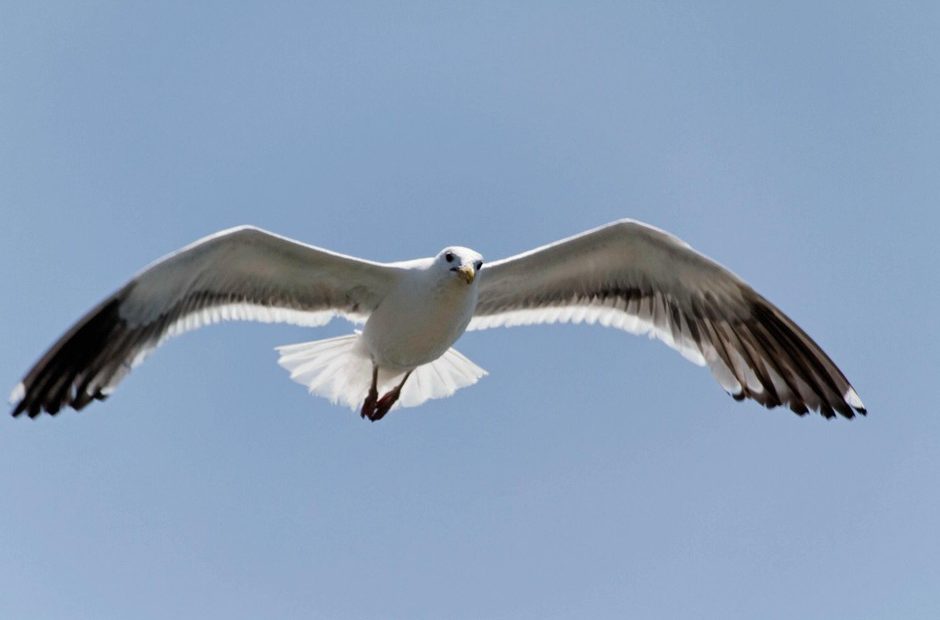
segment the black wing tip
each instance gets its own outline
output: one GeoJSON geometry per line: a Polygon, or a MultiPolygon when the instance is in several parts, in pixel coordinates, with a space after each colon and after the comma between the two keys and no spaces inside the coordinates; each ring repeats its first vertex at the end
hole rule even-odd
{"type": "Polygon", "coordinates": [[[11,412],[12,417],[18,417],[25,412],[29,404],[27,397],[29,394],[24,381],[20,382],[13,390],[9,398],[9,403],[14,406],[11,412]]]}
{"type": "Polygon", "coordinates": [[[867,416],[867,409],[864,405],[853,387],[850,384],[838,404],[840,413],[845,417],[849,419],[853,418],[856,414],[862,416],[867,416]]]}
{"type": "Polygon", "coordinates": [[[780,406],[787,406],[792,412],[801,417],[805,417],[812,412],[816,412],[828,420],[840,418],[849,420],[854,419],[857,415],[867,416],[867,409],[863,406],[857,406],[846,399],[831,403],[823,402],[817,407],[811,407],[806,403],[800,400],[784,402],[773,399],[761,399],[759,394],[752,394],[742,390],[738,392],[727,392],[734,400],[740,402],[749,398],[754,400],[768,409],[774,409],[780,406]]]}
{"type": "Polygon", "coordinates": [[[854,419],[857,415],[866,416],[868,411],[863,407],[856,407],[845,401],[837,401],[839,402],[828,403],[824,402],[818,407],[810,408],[806,403],[800,402],[791,402],[787,404],[793,412],[802,417],[813,411],[818,413],[827,420],[842,418],[848,420],[854,419]]]}
{"type": "MultiPolygon", "coordinates": [[[[121,361],[130,357],[141,342],[141,338],[130,338],[127,324],[120,316],[119,309],[126,287],[91,311],[49,349],[16,387],[10,397],[13,418],[24,414],[33,419],[44,413],[54,416],[67,407],[79,411],[95,400],[104,400],[108,395],[102,391],[116,384],[126,371],[126,364],[121,361]]],[[[143,340],[146,346],[149,334],[145,331],[143,340]]]]}
{"type": "Polygon", "coordinates": [[[31,419],[35,419],[45,413],[51,416],[56,416],[65,408],[69,408],[75,411],[80,411],[92,402],[97,400],[102,401],[107,399],[109,395],[99,390],[93,394],[83,393],[77,396],[58,400],[44,401],[37,395],[32,394],[27,390],[22,399],[14,405],[10,415],[14,418],[19,418],[24,414],[31,419]]]}

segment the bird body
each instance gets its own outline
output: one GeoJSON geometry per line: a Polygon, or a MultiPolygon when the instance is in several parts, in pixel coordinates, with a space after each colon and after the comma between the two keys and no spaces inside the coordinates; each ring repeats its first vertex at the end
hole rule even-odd
{"type": "Polygon", "coordinates": [[[279,364],[312,393],[351,407],[375,422],[396,406],[414,406],[475,383],[487,373],[451,347],[464,332],[495,327],[562,322],[592,323],[658,338],[696,364],[707,366],[723,389],[738,400],[750,398],[769,408],[785,405],[800,415],[814,409],[828,418],[866,412],[857,393],[829,357],[799,326],[734,274],[665,231],[631,220],[623,220],[484,266],[480,253],[454,245],[434,257],[390,264],[371,262],[307,245],[252,227],[233,228],[202,239],[150,265],[70,328],[29,371],[11,395],[14,415],[56,414],[64,405],[77,409],[107,397],[128,372],[168,338],[222,320],[287,322],[314,328],[338,315],[365,327],[346,336],[279,347],[279,364]]]}
{"type": "MultiPolygon", "coordinates": [[[[435,259],[424,259],[407,263],[397,286],[390,291],[367,320],[363,330],[363,337],[368,350],[378,365],[407,371],[437,359],[463,334],[473,315],[478,296],[478,280],[466,282],[449,271],[453,267],[439,256],[435,259]]],[[[454,262],[465,256],[461,264],[471,264],[475,260],[481,260],[479,254],[465,248],[449,248],[441,254],[451,252],[455,257],[454,262]]]]}
{"type": "Polygon", "coordinates": [[[474,383],[486,373],[450,346],[463,334],[473,315],[478,295],[475,264],[482,260],[479,254],[466,248],[453,247],[444,249],[437,257],[395,264],[402,269],[396,276],[396,281],[368,318],[362,331],[352,336],[279,347],[281,366],[290,371],[292,379],[333,402],[357,408],[366,394],[372,394],[376,404],[380,393],[395,395],[384,410],[373,411],[372,402],[367,399],[361,413],[374,421],[382,418],[393,405],[417,406],[429,399],[449,396],[458,389],[474,383]]]}

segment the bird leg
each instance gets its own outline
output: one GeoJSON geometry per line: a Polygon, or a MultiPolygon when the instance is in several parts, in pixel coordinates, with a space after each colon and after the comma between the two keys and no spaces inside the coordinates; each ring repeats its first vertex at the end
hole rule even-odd
{"type": "Polygon", "coordinates": [[[366,418],[367,417],[371,419],[375,412],[376,405],[378,398],[377,386],[378,370],[377,366],[373,364],[373,370],[370,388],[361,410],[361,417],[366,418]]]}
{"type": "Polygon", "coordinates": [[[398,385],[383,396],[375,405],[371,415],[368,416],[372,422],[382,419],[398,399],[399,399],[403,386],[412,372],[408,371],[398,385]]]}

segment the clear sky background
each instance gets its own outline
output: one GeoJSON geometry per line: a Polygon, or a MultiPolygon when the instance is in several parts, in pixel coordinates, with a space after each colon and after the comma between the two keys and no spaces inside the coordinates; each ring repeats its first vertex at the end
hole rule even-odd
{"type": "Polygon", "coordinates": [[[0,6],[0,272],[6,294],[0,298],[0,379],[9,388],[73,321],[151,260],[218,229],[248,222],[320,246],[381,261],[429,256],[448,244],[468,245],[493,260],[626,216],[664,227],[739,273],[813,335],[853,381],[871,414],[866,419],[829,421],[732,401],[704,371],[659,343],[588,325],[528,327],[468,334],[456,346],[492,374],[473,387],[373,424],[304,392],[277,366],[273,346],[349,333],[342,320],[320,330],[248,324],[218,325],[170,342],[129,377],[109,401],[53,418],[0,421],[0,618],[89,618],[940,618],[940,416],[937,411],[940,226],[940,11],[936,2],[767,3],[414,3],[64,3],[2,2],[0,6]]]}

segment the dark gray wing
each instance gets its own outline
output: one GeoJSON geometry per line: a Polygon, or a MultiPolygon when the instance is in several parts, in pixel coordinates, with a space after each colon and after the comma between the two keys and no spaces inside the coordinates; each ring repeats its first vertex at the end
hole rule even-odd
{"type": "Polygon", "coordinates": [[[31,369],[11,395],[14,417],[25,412],[32,418],[44,411],[54,415],[65,405],[79,410],[94,399],[104,399],[133,366],[169,337],[221,320],[247,320],[265,322],[285,322],[309,326],[321,326],[338,314],[353,320],[363,320],[380,302],[397,280],[400,268],[356,259],[309,246],[251,227],[239,227],[204,238],[152,264],[72,326],[31,369]]]}
{"type": "Polygon", "coordinates": [[[736,399],[751,398],[767,407],[786,405],[801,415],[813,408],[825,416],[865,414],[863,403],[844,375],[818,345],[788,317],[731,272],[664,231],[627,219],[483,267],[480,276],[479,304],[468,329],[556,322],[593,322],[660,339],[698,365],[707,365],[720,385],[736,399]]]}

